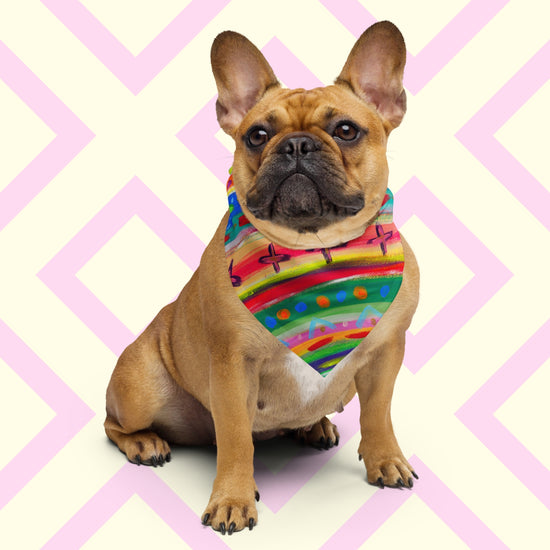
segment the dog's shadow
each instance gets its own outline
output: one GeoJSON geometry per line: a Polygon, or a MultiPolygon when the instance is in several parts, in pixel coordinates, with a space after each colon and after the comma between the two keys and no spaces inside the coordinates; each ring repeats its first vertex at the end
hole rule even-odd
{"type": "MultiPolygon", "coordinates": [[[[255,476],[258,482],[263,478],[272,479],[281,472],[288,471],[298,474],[304,470],[311,471],[316,464],[319,468],[335,453],[337,448],[327,450],[315,448],[301,443],[288,436],[282,436],[266,440],[254,442],[254,466],[255,476]]],[[[172,460],[180,461],[186,457],[192,460],[201,462],[205,468],[215,473],[217,450],[215,445],[194,447],[172,445],[172,460]]]]}
{"type": "MultiPolygon", "coordinates": [[[[310,462],[330,451],[320,450],[311,446],[305,445],[287,436],[281,436],[270,439],[254,442],[254,458],[255,470],[261,470],[267,469],[275,473],[283,469],[290,463],[299,463],[303,461],[310,462]]],[[[215,445],[193,447],[171,444],[172,454],[180,458],[187,453],[191,453],[197,458],[204,460],[215,468],[216,462],[217,449],[215,445]]]]}
{"type": "Polygon", "coordinates": [[[290,437],[283,436],[268,440],[255,442],[255,458],[254,462],[256,475],[269,475],[269,473],[276,474],[283,470],[290,468],[299,470],[304,466],[310,467],[312,463],[328,458],[327,453],[333,454],[329,451],[302,444],[290,437]]]}
{"type": "MultiPolygon", "coordinates": [[[[268,502],[274,503],[285,500],[325,465],[337,453],[339,446],[327,450],[305,445],[289,436],[281,436],[272,439],[254,442],[254,477],[263,499],[267,498],[268,502]]],[[[171,444],[171,464],[164,464],[169,468],[155,468],[158,474],[177,487],[181,484],[188,490],[190,481],[201,494],[210,490],[212,481],[216,475],[217,449],[215,445],[201,446],[188,446],[171,444]],[[189,480],[188,471],[194,471],[193,481],[189,480]]],[[[343,468],[356,475],[357,464],[350,464],[343,468]]],[[[115,445],[106,438],[110,447],[115,445]]]]}

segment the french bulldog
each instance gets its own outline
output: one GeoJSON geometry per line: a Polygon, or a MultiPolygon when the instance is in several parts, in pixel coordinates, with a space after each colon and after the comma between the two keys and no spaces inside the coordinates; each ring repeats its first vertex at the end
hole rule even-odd
{"type": "Polygon", "coordinates": [[[393,431],[390,407],[395,380],[404,356],[405,336],[418,302],[419,271],[412,250],[392,224],[386,146],[390,132],[400,124],[407,106],[402,81],[407,49],[400,31],[390,22],[378,22],[366,30],[357,41],[334,84],[310,90],[283,88],[262,53],[244,36],[227,30],[215,38],[210,57],[218,92],[216,108],[219,125],[236,141],[230,184],[230,207],[204,252],[198,268],[175,301],[164,307],[140,336],[120,355],[107,390],[105,433],[133,463],[157,466],[171,461],[170,445],[217,445],[217,470],[210,499],[202,516],[202,523],[227,534],[256,526],[258,491],[253,475],[254,441],[290,433],[315,446],[329,448],[339,443],[338,429],[326,416],[343,408],[357,392],[359,398],[361,437],[358,453],[365,463],[368,483],[382,487],[411,488],[417,475],[401,451],[393,431]],[[293,284],[314,264],[310,279],[303,279],[298,295],[293,284]],[[368,272],[360,285],[353,277],[364,267],[368,272]],[[321,317],[329,303],[336,305],[336,313],[321,317]],[[285,272],[285,263],[299,262],[285,272]],[[359,316],[349,317],[354,306],[359,316]],[[317,284],[325,285],[317,296],[317,284]],[[366,305],[367,295],[375,297],[366,305]]]}

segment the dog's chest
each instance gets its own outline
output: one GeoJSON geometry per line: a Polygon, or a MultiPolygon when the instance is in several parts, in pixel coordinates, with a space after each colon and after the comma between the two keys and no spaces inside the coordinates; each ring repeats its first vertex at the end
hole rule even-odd
{"type": "Polygon", "coordinates": [[[292,351],[284,351],[266,362],[260,374],[260,384],[253,430],[259,432],[284,428],[297,428],[313,424],[326,415],[341,409],[353,383],[354,372],[353,365],[353,352],[344,360],[326,377],[320,375],[292,351]]]}

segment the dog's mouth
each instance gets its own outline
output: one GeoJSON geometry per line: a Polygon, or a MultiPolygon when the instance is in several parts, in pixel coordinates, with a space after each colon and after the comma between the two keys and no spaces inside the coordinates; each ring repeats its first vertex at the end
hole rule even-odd
{"type": "Polygon", "coordinates": [[[323,190],[323,186],[318,184],[305,173],[298,171],[284,178],[277,186],[270,185],[270,192],[258,194],[256,199],[252,193],[247,198],[247,207],[255,217],[292,228],[300,232],[316,232],[334,222],[356,214],[364,207],[364,200],[361,194],[350,198],[342,196],[333,191],[330,196],[323,190]]]}
{"type": "Polygon", "coordinates": [[[285,215],[289,217],[310,217],[321,216],[328,203],[319,192],[317,187],[310,178],[303,174],[299,173],[295,173],[284,180],[277,190],[271,205],[271,216],[279,214],[285,215]]]}

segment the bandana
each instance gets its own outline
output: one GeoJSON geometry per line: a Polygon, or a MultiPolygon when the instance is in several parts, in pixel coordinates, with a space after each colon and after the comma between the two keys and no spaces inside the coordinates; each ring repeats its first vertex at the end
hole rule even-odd
{"type": "Polygon", "coordinates": [[[250,223],[243,213],[230,176],[227,185],[230,214],[225,235],[225,248],[231,282],[242,302],[263,326],[320,374],[325,377],[340,360],[357,347],[379,321],[394,299],[401,285],[404,261],[400,235],[393,221],[393,195],[387,190],[382,206],[376,218],[361,236],[337,247],[306,250],[288,249],[271,242],[250,223]]]}

